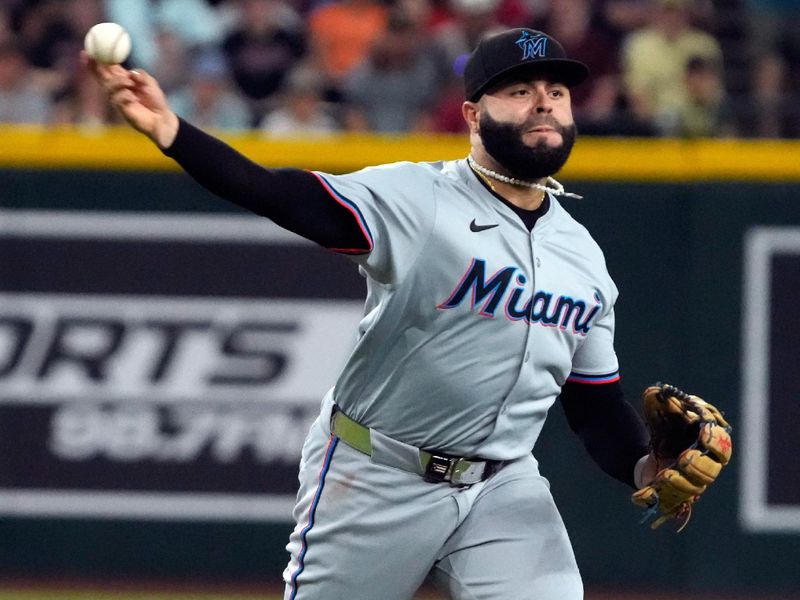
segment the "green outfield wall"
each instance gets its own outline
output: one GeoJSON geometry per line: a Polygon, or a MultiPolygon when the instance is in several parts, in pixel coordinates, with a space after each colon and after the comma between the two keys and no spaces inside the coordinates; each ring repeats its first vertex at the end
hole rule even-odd
{"type": "MultiPolygon", "coordinates": [[[[243,581],[276,580],[285,562],[284,546],[290,527],[286,506],[295,486],[292,451],[317,402],[318,388],[335,374],[335,361],[318,366],[321,383],[304,380],[319,334],[344,338],[357,314],[363,283],[346,260],[284,236],[249,216],[206,193],[145,142],[125,131],[87,132],[3,129],[0,135],[0,576],[243,581]],[[266,341],[254,350],[242,341],[251,333],[266,341]]],[[[796,458],[800,400],[800,143],[606,140],[581,140],[562,182],[585,199],[562,201],[604,248],[610,272],[618,285],[617,342],[624,388],[635,405],[643,387],[657,380],[673,383],[718,403],[735,426],[733,462],[701,502],[682,534],[643,527],[626,488],[596,470],[555,405],[535,452],[566,522],[588,587],[640,590],[727,591],[752,598],[800,591],[800,462],[796,458]]],[[[385,160],[456,158],[467,152],[463,140],[452,138],[340,138],[317,143],[270,142],[244,135],[227,139],[265,164],[342,172],[385,160]]]]}

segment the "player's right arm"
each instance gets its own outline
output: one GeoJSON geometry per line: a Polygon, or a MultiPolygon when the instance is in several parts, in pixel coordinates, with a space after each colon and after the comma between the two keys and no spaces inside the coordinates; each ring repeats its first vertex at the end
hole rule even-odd
{"type": "Polygon", "coordinates": [[[118,65],[100,65],[83,54],[82,59],[106,91],[111,103],[132,127],[152,140],[166,155],[171,157],[202,186],[222,198],[262,216],[269,218],[282,227],[332,250],[352,254],[365,254],[372,250],[372,240],[351,208],[342,202],[326,188],[314,174],[300,169],[267,169],[248,159],[220,140],[181,120],[170,108],[163,92],[155,79],[145,72],[128,70],[118,65]]]}

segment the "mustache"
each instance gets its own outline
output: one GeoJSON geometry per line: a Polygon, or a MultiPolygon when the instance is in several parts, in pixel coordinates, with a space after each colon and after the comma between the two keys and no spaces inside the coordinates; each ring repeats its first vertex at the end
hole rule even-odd
{"type": "Polygon", "coordinates": [[[549,115],[546,115],[528,120],[519,127],[520,131],[528,131],[534,128],[544,126],[552,128],[558,132],[563,134],[566,128],[565,126],[560,123],[553,117],[549,115]]]}

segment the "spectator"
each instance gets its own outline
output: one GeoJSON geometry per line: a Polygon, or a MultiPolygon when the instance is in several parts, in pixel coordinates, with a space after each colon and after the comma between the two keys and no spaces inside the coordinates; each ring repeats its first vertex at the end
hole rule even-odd
{"type": "Polygon", "coordinates": [[[751,38],[754,42],[754,53],[759,56],[772,51],[780,51],[800,59],[800,3],[796,0],[749,0],[749,21],[751,28],[751,38]]]}
{"type": "Polygon", "coordinates": [[[174,31],[164,29],[156,32],[154,41],[157,52],[155,62],[149,72],[160,81],[162,88],[168,95],[187,85],[191,68],[190,61],[190,55],[192,51],[174,31]]]}
{"type": "Polygon", "coordinates": [[[687,93],[687,102],[676,112],[674,125],[666,132],[672,135],[691,138],[706,137],[720,137],[733,135],[734,130],[730,104],[725,95],[720,66],[701,57],[692,57],[686,65],[685,78],[687,93]]]}
{"type": "Polygon", "coordinates": [[[90,26],[104,19],[100,0],[77,0],[63,1],[41,0],[18,4],[12,12],[13,16],[12,26],[16,29],[16,38],[32,69],[31,74],[53,93],[63,90],[69,83],[73,75],[75,58],[83,45],[83,37],[90,26]]]}
{"type": "Polygon", "coordinates": [[[11,17],[9,9],[0,6],[0,43],[2,43],[15,39],[15,35],[12,28],[11,21],[11,17]]]}
{"type": "Polygon", "coordinates": [[[69,75],[53,96],[53,106],[51,122],[55,124],[70,124],[88,128],[101,127],[110,123],[121,121],[116,112],[111,110],[102,88],[98,86],[89,72],[79,63],[79,54],[75,52],[69,61],[63,60],[62,72],[69,75]]]}
{"type": "Polygon", "coordinates": [[[430,54],[437,63],[438,76],[442,84],[436,102],[430,113],[426,126],[429,131],[448,133],[463,133],[467,131],[467,126],[462,115],[461,107],[464,101],[464,96],[462,75],[467,56],[483,37],[504,29],[497,16],[500,0],[449,0],[448,4],[450,11],[448,19],[438,18],[439,24],[431,31],[432,47],[430,54]]]}
{"type": "MultiPolygon", "coordinates": [[[[560,0],[554,10],[550,11],[541,29],[546,31],[562,43],[570,56],[588,65],[592,74],[591,80],[570,90],[574,114],[579,118],[582,113],[591,110],[589,105],[594,101],[593,94],[603,92],[598,89],[607,84],[606,79],[615,75],[618,69],[617,61],[618,51],[617,46],[603,27],[594,25],[602,20],[600,15],[595,13],[592,0],[560,0]]],[[[610,81],[615,82],[616,77],[610,81]]]]}
{"type": "Polygon", "coordinates": [[[246,102],[233,90],[229,80],[229,73],[225,59],[220,51],[213,47],[196,51],[196,55],[192,57],[188,85],[169,96],[169,101],[176,113],[197,126],[210,129],[244,129],[250,127],[250,113],[246,102]]]}
{"type": "Polygon", "coordinates": [[[47,69],[52,68],[56,60],[65,53],[74,42],[78,36],[77,32],[71,27],[65,9],[67,4],[53,0],[43,0],[38,2],[25,3],[17,6],[14,16],[18,42],[25,53],[30,66],[37,69],[47,69]]]}
{"type": "Polygon", "coordinates": [[[49,97],[49,90],[33,75],[33,71],[20,46],[14,40],[0,43],[0,122],[22,124],[20,123],[41,124],[47,123],[50,117],[51,103],[49,97]]]}
{"type": "Polygon", "coordinates": [[[599,0],[598,2],[604,23],[611,35],[616,39],[625,38],[631,33],[647,26],[651,11],[650,0],[599,0]]]}
{"type": "Polygon", "coordinates": [[[323,79],[317,71],[308,67],[298,67],[289,74],[281,91],[281,104],[265,117],[261,125],[262,132],[270,136],[317,136],[330,134],[340,129],[333,117],[331,107],[323,98],[324,90],[323,79]]]}
{"type": "Polygon", "coordinates": [[[714,0],[714,8],[715,12],[706,29],[713,32],[720,45],[724,60],[723,66],[725,91],[732,103],[738,103],[747,91],[746,87],[750,65],[754,54],[751,50],[750,39],[750,15],[746,7],[747,0],[714,0]]]}
{"type": "Polygon", "coordinates": [[[83,40],[86,32],[95,24],[106,20],[101,0],[71,0],[60,3],[60,12],[53,15],[60,28],[58,42],[53,44],[46,62],[46,68],[39,71],[44,73],[53,97],[53,121],[64,122],[64,108],[70,108],[67,122],[90,125],[99,125],[107,122],[111,113],[104,104],[101,95],[91,89],[90,80],[79,62],[79,53],[83,46],[83,40]]]}
{"type": "Polygon", "coordinates": [[[668,128],[672,115],[683,110],[688,102],[684,73],[689,59],[696,56],[722,65],[722,58],[719,44],[712,36],[692,26],[690,19],[689,0],[652,0],[651,25],[631,34],[625,42],[622,51],[622,61],[626,94],[643,107],[658,126],[668,128]]]}
{"type": "Polygon", "coordinates": [[[251,112],[252,125],[259,123],[269,108],[269,102],[281,86],[287,74],[306,52],[306,37],[302,22],[297,14],[282,0],[241,0],[241,23],[224,41],[223,48],[237,85],[249,101],[251,112]]]}
{"type": "Polygon", "coordinates": [[[438,91],[438,79],[436,67],[421,43],[421,31],[401,14],[395,14],[391,20],[386,34],[376,42],[368,59],[348,77],[343,87],[349,106],[347,120],[348,129],[355,130],[367,129],[383,133],[428,129],[427,114],[438,91]]]}
{"type": "Polygon", "coordinates": [[[492,19],[505,26],[520,26],[530,22],[537,22],[540,14],[548,9],[546,3],[540,1],[512,0],[495,0],[491,2],[484,0],[438,0],[432,8],[431,23],[433,29],[437,30],[455,20],[459,20],[464,14],[478,14],[486,10],[487,5],[491,4],[492,19]]]}
{"type": "Polygon", "coordinates": [[[741,111],[742,115],[739,134],[745,137],[778,138],[784,137],[793,138],[800,137],[800,96],[790,88],[789,75],[790,70],[785,58],[775,52],[761,56],[754,64],[752,72],[752,90],[746,103],[741,111]]]}
{"type": "Polygon", "coordinates": [[[403,14],[413,23],[428,34],[431,27],[434,14],[434,9],[430,0],[394,0],[392,4],[392,10],[403,14]]]}
{"type": "Polygon", "coordinates": [[[441,71],[449,77],[461,80],[461,73],[453,73],[452,68],[456,61],[461,57],[469,54],[482,38],[494,32],[498,32],[504,29],[497,17],[496,12],[500,4],[500,0],[449,0],[448,4],[452,14],[452,18],[443,23],[432,32],[433,43],[442,62],[441,71]]]}
{"type": "Polygon", "coordinates": [[[651,137],[659,134],[652,121],[649,113],[637,98],[628,96],[625,92],[617,76],[608,76],[595,85],[592,101],[580,115],[576,115],[576,122],[582,135],[651,137]]]}
{"type": "Polygon", "coordinates": [[[134,41],[131,62],[154,73],[161,71],[164,62],[158,40],[159,35],[164,32],[169,32],[179,40],[181,45],[189,49],[195,47],[221,43],[229,24],[220,11],[204,0],[103,0],[108,20],[120,23],[128,30],[134,41]]]}
{"type": "Polygon", "coordinates": [[[309,16],[309,28],[314,65],[329,78],[334,87],[338,86],[352,70],[365,61],[374,43],[382,37],[387,27],[388,15],[387,8],[376,0],[335,0],[314,10],[309,16]]]}
{"type": "Polygon", "coordinates": [[[451,80],[450,84],[439,94],[426,123],[426,130],[430,132],[445,133],[468,133],[468,126],[463,116],[461,108],[464,101],[464,91],[463,84],[456,80],[451,80]]]}

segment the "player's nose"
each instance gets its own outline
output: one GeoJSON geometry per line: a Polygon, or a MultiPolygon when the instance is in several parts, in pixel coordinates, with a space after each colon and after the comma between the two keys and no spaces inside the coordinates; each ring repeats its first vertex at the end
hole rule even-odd
{"type": "Polygon", "coordinates": [[[541,113],[547,114],[551,113],[553,109],[552,98],[546,91],[538,90],[534,96],[533,107],[536,113],[543,114],[541,113]]]}

